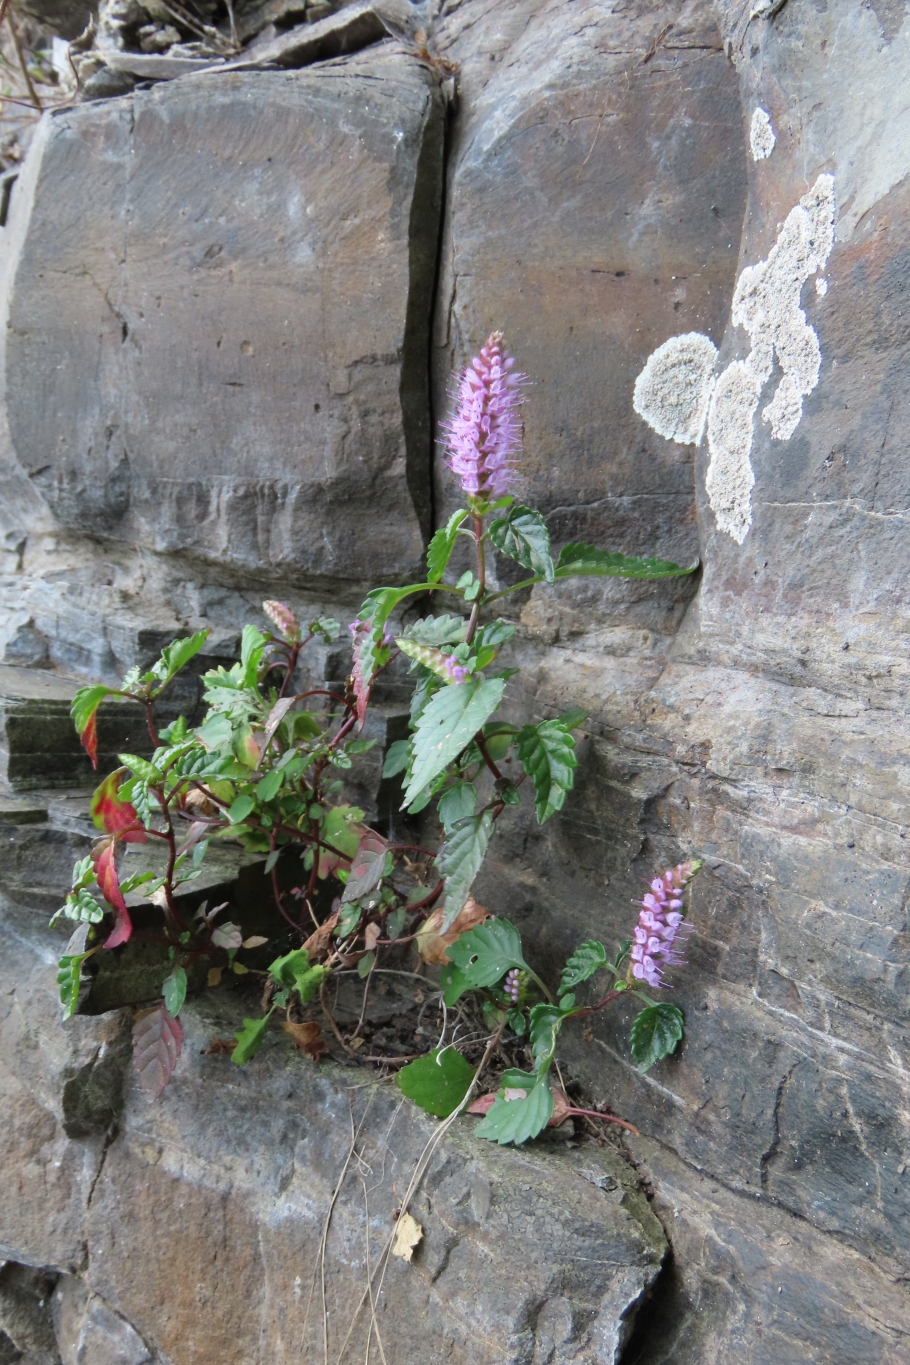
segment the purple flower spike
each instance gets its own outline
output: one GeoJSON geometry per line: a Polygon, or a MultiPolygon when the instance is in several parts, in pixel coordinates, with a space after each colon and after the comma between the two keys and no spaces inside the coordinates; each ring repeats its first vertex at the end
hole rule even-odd
{"type": "Polygon", "coordinates": [[[689,883],[701,868],[701,862],[687,862],[679,865],[654,878],[642,900],[638,924],[634,931],[634,941],[630,953],[630,977],[657,990],[663,986],[663,967],[686,963],[682,953],[686,938],[693,932],[693,926],[683,919],[683,894],[689,883]]]}
{"type": "Polygon", "coordinates": [[[463,489],[469,496],[486,501],[495,501],[509,491],[517,458],[521,452],[523,431],[519,411],[522,400],[520,389],[527,377],[514,371],[514,360],[506,351],[501,332],[493,332],[478,355],[460,374],[455,394],[455,411],[441,426],[446,438],[447,464],[460,479],[463,489]]]}
{"type": "Polygon", "coordinates": [[[469,671],[467,667],[461,663],[460,659],[454,654],[444,658],[443,664],[450,679],[455,683],[462,683],[468,675],[469,671]]]}

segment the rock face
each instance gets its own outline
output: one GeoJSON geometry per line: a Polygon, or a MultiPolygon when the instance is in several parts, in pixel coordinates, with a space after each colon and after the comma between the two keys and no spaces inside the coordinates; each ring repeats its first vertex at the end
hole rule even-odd
{"type": "Polygon", "coordinates": [[[442,107],[435,79],[412,56],[382,48],[338,66],[329,63],[300,73],[229,73],[161,84],[123,100],[81,106],[44,122],[11,213],[8,309],[4,369],[10,432],[17,457],[63,527],[159,552],[180,553],[260,574],[358,579],[371,572],[396,577],[418,565],[428,518],[429,439],[425,360],[441,181],[442,107]]]}
{"type": "MultiPolygon", "coordinates": [[[[51,966],[55,946],[42,921],[7,903],[3,911],[4,942],[12,945],[6,969],[19,986],[4,997],[0,1081],[14,1179],[0,1210],[0,1248],[63,1275],[50,1306],[63,1365],[134,1365],[171,1361],[227,1365],[317,1358],[326,1332],[332,1359],[362,1360],[370,1328],[366,1288],[372,1274],[376,1331],[388,1359],[491,1365],[540,1359],[597,1365],[618,1360],[637,1304],[658,1274],[667,1244],[629,1165],[611,1150],[566,1151],[564,1141],[519,1156],[474,1139],[463,1127],[445,1136],[388,1086],[362,1085],[362,1072],[322,1069],[289,1054],[280,1033],[253,1070],[238,1072],[224,1056],[200,1054],[210,1040],[238,1028],[245,1006],[240,998],[186,1009],[185,1063],[160,1104],[141,1094],[131,1073],[126,1021],[116,1014],[77,1019],[60,1029],[51,966]],[[410,1209],[424,1231],[412,1264],[383,1257],[395,1216],[428,1143],[428,1173],[410,1209]],[[115,1108],[96,1102],[100,1094],[116,1096],[115,1108]],[[494,1264],[508,1265],[508,1275],[489,1275],[494,1264]]],[[[33,1335],[42,1321],[28,1300],[33,1335]]],[[[0,1278],[0,1327],[4,1324],[3,1282],[0,1278]]]]}
{"type": "MultiPolygon", "coordinates": [[[[508,1158],[452,1136],[413,1210],[427,1234],[412,1271],[395,1263],[378,1325],[389,1360],[446,1359],[698,1365],[744,1358],[759,1365],[899,1365],[910,1333],[908,1033],[907,440],[910,20],[902,3],[602,0],[452,0],[418,10],[429,31],[428,57],[396,40],[303,71],[207,73],[50,117],[13,193],[6,239],[6,433],[2,426],[3,645],[9,662],[107,678],[189,622],[215,625],[212,649],[227,657],[260,586],[286,587],[317,609],[415,565],[430,503],[428,374],[438,417],[450,372],[498,325],[529,376],[521,496],[546,510],[556,538],[702,561],[703,574],[663,586],[568,584],[518,599],[516,708],[539,718],[573,703],[591,711],[574,796],[543,831],[523,806],[496,836],[477,896],[518,924],[540,970],[589,936],[612,944],[628,935],[644,877],[689,855],[707,864],[695,887],[690,964],[672,977],[688,1036],[679,1054],[643,1078],[628,1063],[622,1011],[566,1038],[565,1069],[646,1136],[625,1142],[654,1199],[645,1209],[609,1156],[596,1195],[581,1155],[550,1146],[508,1158]],[[436,287],[443,120],[438,84],[457,67],[446,148],[446,195],[436,287]],[[626,1342],[626,1326],[662,1255],[648,1209],[660,1219],[673,1250],[626,1342]],[[493,1192],[476,1196],[474,1161],[493,1192]]],[[[47,998],[54,951],[16,911],[4,927],[4,981],[33,983],[4,997],[13,1180],[0,1237],[11,1260],[63,1273],[69,1360],[107,1313],[171,1365],[289,1361],[322,1349],[320,1300],[303,1328],[323,1219],[366,1095],[272,1056],[240,1077],[198,1047],[230,1021],[195,1005],[187,1070],[156,1110],[132,1091],[85,1084],[96,1064],[122,1078],[120,1015],[79,1018],[61,1035],[47,998]],[[160,1230],[167,1218],[188,1231],[188,1268],[171,1281],[160,1230]]],[[[426,1127],[398,1117],[385,1166],[375,1152],[394,1116],[380,1089],[362,1133],[373,1177],[349,1170],[330,1226],[326,1283],[329,1339],[339,1347],[363,1288],[367,1225],[374,1265],[426,1127]]],[[[454,502],[440,458],[431,477],[437,523],[454,502]]],[[[328,656],[313,676],[338,679],[344,662],[328,656]]],[[[401,715],[398,695],[389,700],[388,739],[401,715]]]]}

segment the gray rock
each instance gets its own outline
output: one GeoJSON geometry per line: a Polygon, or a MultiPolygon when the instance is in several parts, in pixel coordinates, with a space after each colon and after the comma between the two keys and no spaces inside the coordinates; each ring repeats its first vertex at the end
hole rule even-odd
{"type": "MultiPolygon", "coordinates": [[[[17,1005],[0,1023],[0,1076],[8,1159],[20,1180],[0,1204],[0,1245],[20,1245],[33,1260],[72,1272],[76,1246],[83,1289],[64,1280],[54,1311],[63,1361],[136,1363],[157,1352],[173,1361],[270,1361],[322,1349],[321,1275],[309,1310],[311,1280],[328,1215],[325,1276],[329,1348],[338,1350],[350,1324],[354,1353],[365,1349],[368,1318],[358,1310],[368,1264],[375,1271],[416,1162],[438,1126],[360,1072],[313,1065],[291,1052],[279,1029],[252,1066],[240,1072],[224,1057],[201,1055],[208,1040],[235,1030],[251,1003],[225,995],[184,1006],[186,1037],[179,1070],[160,1103],[151,1104],[126,1075],[127,1102],[114,1141],[87,1124],[81,1140],[67,1139],[60,1105],[61,1083],[82,1078],[86,1065],[111,1066],[109,1087],[129,1063],[119,1041],[128,1022],[116,1014],[73,1020],[64,1030],[56,1026],[52,960],[43,929],[6,907],[4,983],[17,1005]],[[354,1114],[359,1161],[347,1163],[354,1114]],[[40,1203],[31,1196],[34,1180],[45,1182],[40,1203]]],[[[666,1243],[628,1165],[612,1150],[513,1152],[474,1140],[467,1117],[444,1137],[410,1208],[425,1232],[412,1265],[393,1258],[376,1293],[376,1322],[388,1358],[498,1365],[541,1357],[596,1365],[617,1360],[641,1297],[656,1278],[666,1243]],[[510,1267],[506,1276],[489,1275],[495,1262],[510,1267]]]]}
{"type": "Polygon", "coordinates": [[[397,576],[417,570],[429,505],[426,347],[441,187],[442,105],[433,76],[417,60],[391,47],[301,74],[220,74],[156,87],[127,102],[70,110],[44,123],[30,166],[30,184],[13,200],[25,216],[8,229],[19,248],[12,264],[4,380],[16,455],[63,525],[131,545],[270,575],[397,576]],[[61,234],[58,195],[61,175],[85,194],[61,234]],[[174,161],[174,130],[185,122],[193,128],[192,155],[174,161]],[[268,106],[269,118],[251,123],[249,111],[268,106]],[[174,348],[177,336],[188,339],[185,361],[174,348]],[[218,394],[218,404],[199,403],[203,390],[218,394]],[[34,403],[40,390],[43,418],[35,425],[34,403]],[[342,181],[335,171],[340,164],[357,170],[342,181]],[[332,518],[330,507],[344,504],[345,518],[332,518]]]}
{"type": "MultiPolygon", "coordinates": [[[[81,784],[96,785],[98,778],[74,728],[69,709],[80,683],[48,672],[0,665],[0,779],[19,792],[47,786],[66,787],[81,784]]],[[[98,761],[102,773],[116,767],[118,752],[147,752],[150,744],[142,710],[136,705],[113,698],[106,701],[98,712],[98,761]]]]}
{"type": "Polygon", "coordinates": [[[171,80],[215,67],[222,63],[222,57],[196,57],[149,54],[114,50],[105,54],[109,71],[116,73],[125,73],[139,80],[171,80]]]}
{"type": "Polygon", "coordinates": [[[116,70],[109,65],[104,65],[86,78],[81,88],[82,96],[89,101],[113,98],[130,93],[136,84],[136,77],[124,70],[116,70]]]}
{"type": "Polygon", "coordinates": [[[253,62],[241,60],[230,63],[231,69],[249,69],[270,64],[297,67],[355,52],[381,40],[391,34],[406,33],[412,25],[413,9],[403,0],[357,0],[316,21],[300,25],[257,47],[253,62]]]}
{"type": "Polygon", "coordinates": [[[53,1296],[53,1320],[62,1365],[152,1365],[153,1358],[138,1333],[106,1304],[100,1296],[90,1291],[83,1282],[75,1277],[65,1275],[60,1277],[53,1296]]]}

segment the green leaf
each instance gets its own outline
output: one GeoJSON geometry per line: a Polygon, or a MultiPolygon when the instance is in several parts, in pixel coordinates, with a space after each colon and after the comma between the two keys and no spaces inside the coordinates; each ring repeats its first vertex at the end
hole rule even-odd
{"type": "Polygon", "coordinates": [[[493,521],[489,529],[490,539],[501,552],[551,583],[555,580],[555,572],[550,550],[550,534],[541,513],[517,504],[510,509],[506,518],[493,521]]]}
{"type": "Polygon", "coordinates": [[[238,1065],[244,1065],[261,1049],[271,1014],[271,1009],[266,1016],[260,1019],[244,1019],[242,1030],[234,1034],[237,1043],[231,1055],[232,1062],[238,1065]]]}
{"type": "Polygon", "coordinates": [[[113,689],[103,685],[99,684],[81,688],[77,691],[71,706],[71,715],[77,732],[81,735],[85,730],[94,716],[100,703],[105,697],[113,694],[113,689]]]}
{"type": "Polygon", "coordinates": [[[565,730],[570,731],[578,728],[589,717],[589,713],[586,709],[576,707],[556,718],[558,722],[565,730]]]}
{"type": "Polygon", "coordinates": [[[324,979],[329,973],[329,969],[318,965],[310,966],[308,951],[301,947],[272,962],[268,971],[278,985],[295,990],[299,993],[302,1004],[307,1004],[317,994],[324,979]]]}
{"type": "Polygon", "coordinates": [[[553,1095],[547,1077],[539,1078],[535,1075],[511,1069],[503,1074],[500,1091],[493,1105],[474,1132],[479,1136],[502,1145],[510,1143],[518,1145],[539,1134],[546,1126],[553,1113],[553,1095]],[[506,1098],[508,1091],[525,1091],[525,1097],[506,1098]]]}
{"type": "Polygon", "coordinates": [[[678,1007],[667,1002],[661,1002],[642,1009],[633,1022],[630,1034],[630,1043],[633,1058],[640,1072],[645,1073],[658,1061],[672,1053],[683,1036],[684,1030],[683,1014],[678,1007]]]}
{"type": "Polygon", "coordinates": [[[258,677],[258,672],[268,640],[253,624],[247,624],[243,629],[241,637],[241,661],[242,679],[241,686],[246,687],[255,687],[258,677]]]}
{"type": "Polygon", "coordinates": [[[518,756],[535,787],[537,820],[541,825],[563,806],[566,794],[574,784],[574,770],[577,765],[574,738],[557,719],[522,727],[517,738],[518,756]]]}
{"type": "Polygon", "coordinates": [[[439,817],[447,835],[451,834],[453,827],[460,821],[473,816],[476,804],[476,791],[472,784],[467,782],[461,782],[449,788],[440,796],[437,809],[439,817]]]}
{"type": "Polygon", "coordinates": [[[492,919],[462,935],[447,951],[457,971],[449,974],[449,984],[443,997],[447,1006],[453,1005],[465,990],[487,987],[495,984],[513,967],[528,969],[522,953],[520,934],[507,920],[492,919]]]}
{"type": "Polygon", "coordinates": [[[580,576],[604,576],[645,579],[687,575],[699,568],[699,560],[685,568],[675,563],[654,558],[644,558],[603,551],[582,543],[571,543],[563,547],[556,565],[555,577],[559,579],[580,576]]]}
{"type": "Polygon", "coordinates": [[[185,999],[187,988],[187,977],[183,966],[177,966],[164,982],[162,990],[166,1009],[173,1018],[179,1014],[185,999]]]}
{"type": "Polygon", "coordinates": [[[385,758],[382,771],[382,778],[391,778],[405,771],[408,766],[410,755],[410,740],[397,740],[390,745],[385,758]]]}
{"type": "Polygon", "coordinates": [[[429,617],[418,620],[402,631],[402,637],[427,646],[440,646],[450,643],[458,643],[463,642],[468,622],[462,617],[446,614],[438,617],[429,617]]]}
{"type": "Polygon", "coordinates": [[[207,629],[175,641],[162,650],[161,657],[165,682],[169,681],[178,672],[202,649],[211,631],[207,629]]]}
{"type": "Polygon", "coordinates": [[[334,935],[340,938],[345,938],[357,929],[363,914],[362,908],[357,904],[348,904],[342,907],[339,923],[333,931],[334,935]]]}
{"type": "Polygon", "coordinates": [[[437,582],[441,579],[455,545],[459,528],[469,513],[462,509],[453,513],[448,520],[446,526],[437,530],[430,541],[427,553],[427,578],[430,583],[437,582]]]}
{"type": "Polygon", "coordinates": [[[417,794],[452,762],[494,712],[502,700],[505,684],[503,679],[478,680],[472,679],[458,686],[444,687],[432,697],[424,709],[417,724],[412,741],[414,758],[402,808],[409,806],[417,794]]]}
{"type": "Polygon", "coordinates": [[[558,994],[561,996],[594,975],[596,971],[604,967],[608,959],[604,945],[598,941],[590,940],[582,944],[575,950],[567,961],[561,977],[558,994]]]}
{"type": "Polygon", "coordinates": [[[509,1027],[517,1037],[523,1037],[527,1031],[528,1023],[523,1011],[517,1008],[508,1011],[507,1020],[509,1027]]]}
{"type": "Polygon", "coordinates": [[[529,1018],[530,1028],[530,1039],[535,1068],[535,1072],[539,1075],[548,1070],[555,1054],[557,1037],[565,1016],[566,1011],[557,1006],[541,1003],[531,1009],[529,1018]]]}
{"type": "Polygon", "coordinates": [[[85,887],[79,887],[67,894],[64,905],[55,914],[50,922],[52,927],[61,914],[71,920],[82,923],[100,923],[104,916],[104,909],[85,887]]]}
{"type": "Polygon", "coordinates": [[[161,785],[164,780],[164,776],[156,766],[140,756],[128,754],[118,754],[119,762],[128,768],[132,773],[147,785],[161,785]]]}
{"type": "Polygon", "coordinates": [[[255,799],[249,795],[241,795],[234,800],[227,812],[228,817],[232,824],[238,824],[243,822],[255,808],[255,799]]]}
{"type": "Polygon", "coordinates": [[[445,908],[439,932],[444,934],[463,909],[471,886],[483,861],[493,828],[493,814],[488,810],[463,820],[449,835],[436,857],[436,870],[445,880],[445,908]]]}
{"type": "Polygon", "coordinates": [[[376,956],[375,952],[371,950],[363,955],[358,962],[357,967],[358,976],[362,979],[366,978],[372,969],[375,962],[376,956]]]}
{"type": "Polygon", "coordinates": [[[89,953],[76,955],[64,955],[58,962],[57,981],[60,999],[64,1012],[63,1016],[66,1021],[73,1017],[78,1005],[82,964],[89,953]]]}
{"type": "Polygon", "coordinates": [[[453,1048],[447,1048],[442,1051],[435,1050],[407,1065],[398,1072],[397,1083],[403,1094],[426,1112],[445,1118],[454,1112],[463,1101],[474,1078],[474,1071],[461,1054],[453,1048]]]}
{"type": "Polygon", "coordinates": [[[224,748],[232,742],[233,730],[230,720],[226,715],[216,713],[209,715],[205,722],[197,729],[196,733],[200,741],[210,749],[216,750],[224,748]]]}
{"type": "Polygon", "coordinates": [[[261,801],[268,802],[274,799],[281,787],[283,774],[278,769],[273,769],[262,778],[256,787],[256,795],[261,801]]]}

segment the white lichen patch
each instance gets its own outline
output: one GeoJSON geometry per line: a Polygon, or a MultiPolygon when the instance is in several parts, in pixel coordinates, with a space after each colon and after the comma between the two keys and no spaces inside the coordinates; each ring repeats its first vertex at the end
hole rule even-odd
{"type": "Polygon", "coordinates": [[[708,410],[707,427],[710,459],[705,486],[719,526],[741,544],[752,522],[751,491],[754,481],[750,457],[755,412],[776,360],[783,374],[771,402],[762,410],[762,419],[770,424],[773,438],[790,439],[802,418],[803,400],[817,385],[822,357],[817,337],[800,306],[802,288],[809,276],[823,268],[833,246],[835,217],[834,176],[824,173],[788,215],[767,259],[743,270],[733,295],[732,320],[748,332],[752,348],[745,360],[732,362],[717,380],[708,410]]]}
{"type": "Polygon", "coordinates": [[[695,331],[669,339],[653,352],[634,383],[633,408],[660,436],[686,444],[699,442],[703,431],[712,389],[717,350],[708,337],[695,331]]]}
{"type": "Polygon", "coordinates": [[[753,114],[750,127],[750,144],[753,160],[758,161],[766,159],[771,155],[777,140],[768,114],[763,108],[756,108],[753,114]]]}
{"type": "Polygon", "coordinates": [[[822,298],[828,292],[828,283],[827,279],[823,277],[818,277],[815,282],[816,293],[822,298]]]}

